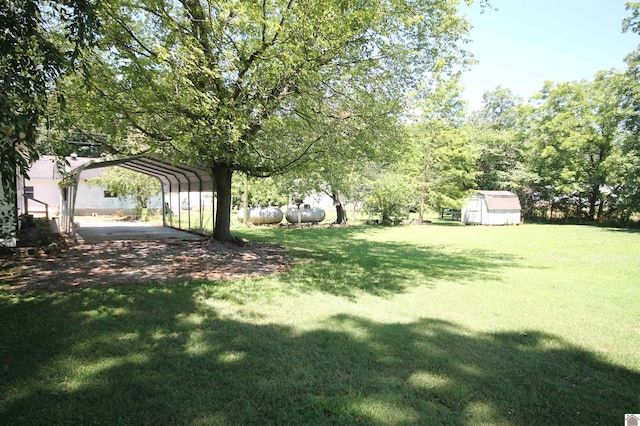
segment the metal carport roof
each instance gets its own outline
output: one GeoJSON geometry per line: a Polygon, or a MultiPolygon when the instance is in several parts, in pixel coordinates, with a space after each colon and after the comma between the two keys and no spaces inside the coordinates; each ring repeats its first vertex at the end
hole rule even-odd
{"type": "Polygon", "coordinates": [[[174,163],[155,155],[143,154],[134,156],[109,160],[96,159],[85,163],[69,171],[71,175],[79,175],[82,171],[90,169],[114,166],[118,166],[156,177],[162,182],[164,190],[170,192],[215,191],[215,184],[210,172],[202,168],[188,165],[174,163]]]}

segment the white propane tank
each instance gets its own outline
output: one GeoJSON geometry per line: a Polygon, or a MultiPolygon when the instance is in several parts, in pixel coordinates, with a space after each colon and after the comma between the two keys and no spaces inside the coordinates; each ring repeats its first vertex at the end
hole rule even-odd
{"type": "Polygon", "coordinates": [[[286,212],[285,216],[287,221],[293,224],[298,223],[300,215],[300,219],[301,223],[318,223],[323,221],[325,217],[325,211],[320,208],[303,207],[298,210],[298,207],[289,207],[286,212]]]}
{"type": "MultiPolygon", "coordinates": [[[[248,221],[254,225],[271,224],[276,224],[281,222],[283,218],[283,213],[279,208],[273,207],[259,207],[249,209],[249,217],[248,221]]],[[[240,208],[237,216],[239,221],[242,222],[244,221],[244,209],[240,208]]]]}

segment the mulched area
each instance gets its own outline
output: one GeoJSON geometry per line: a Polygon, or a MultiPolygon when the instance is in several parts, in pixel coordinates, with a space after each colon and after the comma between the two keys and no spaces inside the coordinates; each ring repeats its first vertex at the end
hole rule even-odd
{"type": "Polygon", "coordinates": [[[36,257],[0,257],[0,282],[14,292],[23,292],[37,290],[52,291],[144,283],[167,283],[200,280],[212,281],[264,276],[286,272],[293,262],[284,248],[264,243],[249,242],[237,243],[225,243],[210,241],[165,240],[161,241],[110,241],[93,244],[69,244],[49,255],[42,251],[36,257]]]}

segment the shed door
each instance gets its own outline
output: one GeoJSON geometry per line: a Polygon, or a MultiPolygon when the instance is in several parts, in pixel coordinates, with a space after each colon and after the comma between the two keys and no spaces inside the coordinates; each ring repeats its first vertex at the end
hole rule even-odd
{"type": "Polygon", "coordinates": [[[473,197],[469,199],[469,200],[466,206],[463,219],[464,223],[482,223],[482,200],[479,198],[473,197]]]}

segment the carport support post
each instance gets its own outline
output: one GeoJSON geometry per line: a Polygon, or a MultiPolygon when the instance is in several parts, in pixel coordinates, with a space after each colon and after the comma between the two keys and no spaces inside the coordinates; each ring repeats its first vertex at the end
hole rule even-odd
{"type": "Polygon", "coordinates": [[[161,203],[162,201],[163,222],[163,226],[167,226],[167,216],[168,212],[166,207],[167,207],[165,199],[165,195],[164,184],[160,184],[162,185],[162,197],[161,203]]]}
{"type": "Polygon", "coordinates": [[[204,233],[204,221],[203,217],[204,213],[204,206],[202,192],[202,184],[200,184],[199,195],[199,229],[201,234],[204,233]]]}
{"type": "Polygon", "coordinates": [[[243,205],[244,221],[245,227],[249,227],[249,217],[248,198],[249,194],[248,193],[248,179],[246,174],[245,173],[244,180],[244,184],[243,205]]]}
{"type": "Polygon", "coordinates": [[[191,221],[191,212],[192,206],[191,193],[192,189],[191,188],[191,184],[190,180],[187,184],[188,188],[187,202],[188,206],[187,212],[188,218],[187,223],[188,221],[188,230],[192,230],[191,221]]]}
{"type": "Polygon", "coordinates": [[[70,206],[69,211],[69,216],[70,236],[75,239],[76,238],[74,221],[75,215],[75,207],[77,191],[79,183],[81,171],[73,174],[73,182],[70,187],[71,193],[68,197],[68,202],[70,206]]]}

